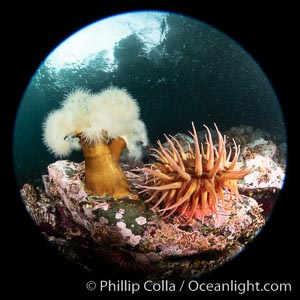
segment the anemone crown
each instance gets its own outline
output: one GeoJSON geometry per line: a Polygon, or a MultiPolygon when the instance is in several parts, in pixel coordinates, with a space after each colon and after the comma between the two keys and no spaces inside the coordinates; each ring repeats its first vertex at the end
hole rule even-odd
{"type": "Polygon", "coordinates": [[[141,145],[148,145],[147,131],[145,124],[140,118],[140,109],[138,103],[126,90],[111,86],[103,90],[99,93],[92,93],[91,91],[78,88],[68,94],[61,104],[60,108],[49,113],[43,124],[43,140],[49,151],[57,157],[66,157],[74,150],[79,150],[81,146],[82,139],[88,147],[103,142],[108,142],[119,137],[125,140],[129,158],[139,159],[142,154],[141,145]],[[77,138],[80,133],[81,139],[77,138]]]}

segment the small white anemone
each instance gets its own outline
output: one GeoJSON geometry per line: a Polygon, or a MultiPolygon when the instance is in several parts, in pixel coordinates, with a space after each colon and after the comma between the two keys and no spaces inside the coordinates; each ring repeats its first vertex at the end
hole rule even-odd
{"type": "Polygon", "coordinates": [[[140,159],[142,155],[142,147],[148,145],[148,140],[146,127],[144,123],[140,120],[134,120],[130,125],[132,130],[128,130],[128,133],[122,136],[124,139],[127,145],[128,151],[128,157],[132,159],[140,159]]]}

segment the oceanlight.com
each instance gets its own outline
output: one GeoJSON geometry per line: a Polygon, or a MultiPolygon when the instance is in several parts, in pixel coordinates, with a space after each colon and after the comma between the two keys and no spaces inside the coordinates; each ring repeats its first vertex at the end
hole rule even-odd
{"type": "Polygon", "coordinates": [[[191,281],[184,280],[175,283],[168,280],[155,281],[149,280],[142,283],[140,282],[133,282],[129,280],[100,280],[99,282],[89,281],[85,284],[88,291],[111,292],[128,292],[133,294],[140,291],[151,292],[177,292],[188,291],[201,293],[206,292],[235,292],[239,294],[243,294],[249,292],[266,292],[270,293],[275,292],[292,292],[292,287],[291,283],[268,283],[252,282],[248,280],[244,282],[240,282],[236,280],[230,280],[229,282],[215,283],[202,283],[195,280],[189,280],[191,281]]]}

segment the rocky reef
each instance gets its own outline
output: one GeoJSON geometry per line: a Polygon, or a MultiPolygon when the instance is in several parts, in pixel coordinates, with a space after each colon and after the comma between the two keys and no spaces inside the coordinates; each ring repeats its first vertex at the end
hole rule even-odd
{"type": "MultiPolygon", "coordinates": [[[[132,194],[128,196],[116,199],[108,196],[97,196],[85,192],[83,181],[85,173],[84,163],[76,163],[65,160],[60,160],[48,166],[48,174],[43,176],[44,190],[26,183],[20,192],[32,217],[49,242],[69,258],[90,272],[97,273],[107,272],[110,277],[132,277],[157,279],[166,278],[175,279],[197,277],[218,267],[238,254],[248,242],[254,238],[263,226],[282,187],[284,176],[284,168],[274,161],[277,149],[268,151],[274,156],[266,155],[266,147],[272,148],[270,142],[254,145],[244,137],[251,135],[248,130],[242,133],[244,140],[242,158],[244,164],[253,171],[238,183],[241,199],[230,199],[229,192],[224,191],[224,204],[219,203],[217,215],[205,216],[203,220],[195,218],[189,224],[177,216],[164,219],[160,217],[158,210],[151,211],[152,204],[144,201],[150,196],[140,192],[138,186],[144,183],[146,177],[134,170],[141,165],[135,162],[120,164],[130,184],[132,194]],[[272,203],[269,207],[266,203],[272,203]]],[[[189,140],[187,136],[180,134],[175,136],[183,142],[189,140]]],[[[237,134],[233,129],[232,134],[237,134]]]]}

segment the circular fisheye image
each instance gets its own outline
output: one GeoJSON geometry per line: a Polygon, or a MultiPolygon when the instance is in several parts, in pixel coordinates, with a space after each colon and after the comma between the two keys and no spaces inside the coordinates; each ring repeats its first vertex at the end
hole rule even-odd
{"type": "Polygon", "coordinates": [[[197,278],[222,266],[241,252],[256,236],[268,221],[284,183],[287,159],[287,144],[284,120],[280,105],[269,79],[252,57],[237,43],[224,33],[205,23],[183,15],[158,11],[140,11],[115,15],[89,25],[69,37],[47,56],[31,79],[21,101],[15,122],[13,147],[15,170],[21,196],[30,215],[40,230],[51,244],[66,257],[86,270],[96,274],[104,273],[108,276],[157,280],[168,279],[197,278]]]}

